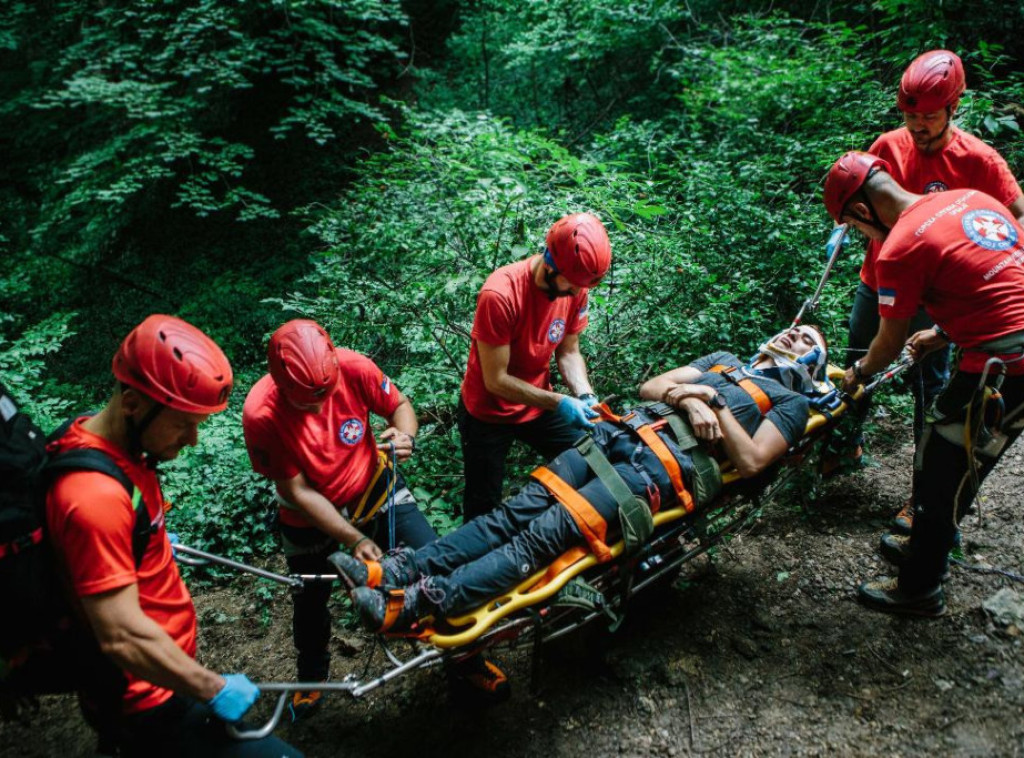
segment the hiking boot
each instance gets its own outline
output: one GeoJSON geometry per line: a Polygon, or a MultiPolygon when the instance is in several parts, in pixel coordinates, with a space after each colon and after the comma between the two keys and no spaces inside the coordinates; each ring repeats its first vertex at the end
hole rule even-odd
{"type": "Polygon", "coordinates": [[[363,587],[391,589],[404,587],[417,581],[421,574],[415,562],[415,551],[407,546],[389,551],[378,561],[362,561],[342,551],[335,552],[327,558],[343,578],[348,577],[350,588],[363,587]]]}
{"type": "Polygon", "coordinates": [[[309,718],[320,706],[322,702],[323,694],[321,691],[295,691],[292,696],[289,707],[293,723],[309,718]]]}
{"type": "Polygon", "coordinates": [[[484,705],[495,705],[507,701],[511,694],[511,685],[505,673],[494,663],[477,654],[463,661],[448,666],[449,680],[453,696],[468,703],[484,705]]]}
{"type": "MultiPolygon", "coordinates": [[[[892,524],[894,531],[900,534],[908,535],[911,533],[913,520],[915,509],[913,498],[909,497],[904,503],[901,509],[894,518],[892,524]]],[[[955,532],[954,546],[959,548],[962,544],[962,534],[959,528],[955,532]]]]}
{"type": "Polygon", "coordinates": [[[940,585],[915,593],[908,593],[898,588],[898,578],[882,578],[878,580],[862,583],[858,589],[858,597],[862,604],[874,610],[893,614],[929,617],[938,617],[944,615],[946,610],[944,593],[940,585]]]}
{"type": "Polygon", "coordinates": [[[911,534],[914,511],[914,504],[913,497],[909,497],[904,503],[901,509],[894,518],[892,524],[894,531],[900,534],[908,535],[911,534]]]}
{"type": "Polygon", "coordinates": [[[434,585],[434,576],[425,576],[416,583],[401,589],[384,590],[367,587],[356,587],[351,593],[352,602],[359,615],[364,627],[373,632],[406,632],[413,628],[418,620],[436,612],[444,600],[444,591],[434,585]]]}
{"type": "Polygon", "coordinates": [[[845,470],[860,468],[863,464],[863,447],[859,444],[840,452],[829,449],[822,455],[819,466],[821,476],[826,478],[837,474],[845,470]]]}
{"type": "MultiPolygon", "coordinates": [[[[888,533],[881,537],[879,550],[881,555],[892,564],[899,567],[908,562],[912,554],[910,544],[910,535],[888,533]]],[[[946,582],[950,577],[949,559],[947,555],[944,563],[942,575],[939,581],[946,582]]]]}

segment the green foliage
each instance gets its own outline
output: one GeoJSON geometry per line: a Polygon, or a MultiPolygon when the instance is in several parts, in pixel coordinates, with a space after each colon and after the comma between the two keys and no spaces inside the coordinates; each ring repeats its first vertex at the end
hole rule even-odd
{"type": "MultiPolygon", "coordinates": [[[[68,389],[56,386],[47,376],[45,360],[59,352],[66,339],[75,333],[70,329],[75,313],[54,313],[23,332],[17,340],[7,341],[0,333],[0,378],[18,403],[45,432],[55,428],[73,412],[72,403],[61,390],[68,389]]],[[[12,320],[12,315],[4,314],[0,316],[0,322],[12,320]]]]}
{"type": "Polygon", "coordinates": [[[242,184],[243,174],[256,157],[257,148],[269,149],[263,134],[282,140],[296,134],[321,145],[338,139],[340,130],[357,119],[380,120],[384,114],[367,99],[376,86],[370,73],[377,64],[395,64],[399,50],[381,33],[404,19],[396,5],[368,0],[341,3],[331,0],[229,4],[207,0],[197,3],[123,0],[98,6],[66,1],[43,4],[16,3],[3,31],[14,63],[33,71],[32,85],[23,87],[0,108],[0,117],[8,124],[22,119],[49,127],[25,130],[19,141],[42,152],[57,139],[66,146],[56,159],[34,167],[43,203],[32,235],[43,248],[73,241],[96,246],[121,226],[147,194],[166,186],[172,194],[171,207],[186,207],[199,216],[230,211],[241,221],[278,216],[269,197],[242,184]]]}
{"type": "MultiPolygon", "coordinates": [[[[231,410],[204,423],[199,446],[165,468],[172,524],[192,544],[246,559],[275,548],[266,520],[271,487],[250,471],[238,416],[245,391],[263,371],[265,336],[295,313],[317,318],[342,344],[372,356],[413,400],[424,426],[408,479],[433,525],[447,532],[462,485],[454,411],[468,348],[476,293],[490,270],[538,251],[549,223],[567,211],[593,210],[609,225],[615,257],[612,273],[593,293],[591,324],[582,340],[596,388],[627,404],[643,379],[724,345],[745,356],[769,333],[789,322],[818,279],[830,224],[820,203],[820,181],[834,158],[900,123],[892,98],[901,70],[924,49],[947,46],[963,54],[970,84],[959,123],[1000,147],[1019,176],[1024,168],[1024,143],[1019,136],[1024,96],[1024,13],[991,0],[936,2],[914,0],[739,2],[644,0],[472,0],[406,4],[419,27],[408,30],[403,9],[392,0],[259,0],[243,3],[124,0],[103,3],[14,1],[0,18],[0,143],[9,159],[1,163],[0,373],[45,426],[103,400],[109,392],[109,357],[124,334],[150,311],[176,312],[207,331],[225,348],[239,377],[231,410]],[[409,57],[400,45],[426,39],[436,46],[409,57]],[[406,61],[418,81],[402,80],[406,61]]],[[[855,241],[844,254],[815,316],[839,348],[862,252],[855,241]]]]}
{"type": "Polygon", "coordinates": [[[179,533],[184,543],[197,548],[228,555],[242,561],[250,561],[255,556],[265,554],[276,547],[276,537],[271,527],[272,495],[270,485],[251,470],[242,437],[240,402],[236,401],[228,411],[211,416],[201,427],[199,445],[185,452],[177,459],[161,467],[164,491],[174,507],[168,516],[168,529],[179,533]]]}

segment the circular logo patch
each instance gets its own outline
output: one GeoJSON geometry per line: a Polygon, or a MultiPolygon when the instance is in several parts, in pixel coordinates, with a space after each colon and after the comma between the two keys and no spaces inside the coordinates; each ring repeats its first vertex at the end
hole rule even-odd
{"type": "Polygon", "coordinates": [[[344,443],[348,445],[354,445],[362,440],[364,433],[364,424],[358,419],[352,418],[343,423],[339,431],[339,439],[344,443]]]}
{"type": "Polygon", "coordinates": [[[935,193],[936,192],[946,191],[949,189],[947,185],[940,181],[934,181],[929,183],[924,187],[923,194],[935,193]]]}
{"type": "Polygon", "coordinates": [[[1004,250],[1014,245],[1017,241],[1017,232],[1009,220],[999,213],[994,211],[980,209],[967,212],[962,219],[963,229],[970,240],[987,249],[995,251],[1004,250]]]}
{"type": "Polygon", "coordinates": [[[566,326],[564,319],[555,319],[551,324],[548,331],[548,338],[551,343],[557,343],[561,341],[565,333],[566,326]]]}

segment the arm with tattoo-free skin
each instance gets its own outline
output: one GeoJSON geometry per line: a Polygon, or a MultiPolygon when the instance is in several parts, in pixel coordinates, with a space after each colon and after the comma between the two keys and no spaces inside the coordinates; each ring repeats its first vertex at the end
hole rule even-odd
{"type": "Polygon", "coordinates": [[[640,396],[645,399],[661,401],[686,412],[697,438],[711,442],[720,441],[728,457],[743,478],[753,477],[786,453],[790,446],[777,427],[768,420],[763,421],[752,438],[727,408],[715,409],[707,404],[717,393],[711,386],[692,384],[702,373],[695,368],[687,366],[674,369],[648,381],[640,389],[640,396]]]}
{"type": "Polygon", "coordinates": [[[362,560],[378,560],[382,555],[382,551],[371,539],[367,538],[337,510],[333,503],[312,487],[302,472],[290,479],[274,481],[277,491],[284,500],[298,508],[313,527],[351,549],[355,557],[362,560]]]}
{"type": "Polygon", "coordinates": [[[408,399],[404,394],[400,394],[400,403],[395,410],[387,419],[388,427],[379,435],[378,449],[387,449],[392,442],[395,447],[395,454],[398,462],[403,463],[410,459],[414,448],[414,439],[418,430],[418,421],[413,407],[408,399]]]}
{"type": "MultiPolygon", "coordinates": [[[[858,361],[860,372],[865,378],[878,373],[886,368],[899,356],[907,341],[910,319],[891,319],[882,317],[880,321],[879,330],[869,347],[867,354],[858,361]]],[[[844,373],[843,390],[853,393],[862,382],[857,376],[853,366],[844,373]]]]}
{"type": "Polygon", "coordinates": [[[523,404],[548,410],[554,410],[563,396],[560,394],[539,388],[508,373],[510,357],[510,348],[509,344],[493,345],[476,340],[484,383],[487,391],[510,402],[523,404]]]}
{"type": "Polygon", "coordinates": [[[562,377],[566,385],[575,396],[595,394],[589,381],[586,363],[579,346],[579,334],[571,334],[566,336],[556,349],[555,354],[556,362],[562,377]]]}
{"type": "Polygon", "coordinates": [[[181,694],[207,703],[222,690],[226,682],[222,676],[202,666],[180,648],[161,626],[143,612],[140,606],[137,585],[133,583],[110,591],[81,597],[84,613],[102,650],[115,664],[139,678],[181,694]]]}

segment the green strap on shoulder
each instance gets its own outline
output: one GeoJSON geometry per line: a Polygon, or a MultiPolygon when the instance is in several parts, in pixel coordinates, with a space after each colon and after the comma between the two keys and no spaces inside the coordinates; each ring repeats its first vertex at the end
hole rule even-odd
{"type": "Polygon", "coordinates": [[[694,470],[693,495],[698,508],[703,507],[712,502],[721,490],[722,485],[720,469],[717,462],[709,455],[696,437],[687,419],[666,403],[654,402],[645,406],[666,420],[681,451],[689,452],[694,470]]]}
{"type": "Polygon", "coordinates": [[[634,495],[614,468],[591,438],[588,437],[577,443],[576,447],[595,474],[610,492],[616,501],[626,554],[631,554],[647,542],[654,530],[653,518],[648,505],[643,499],[634,495]]]}

